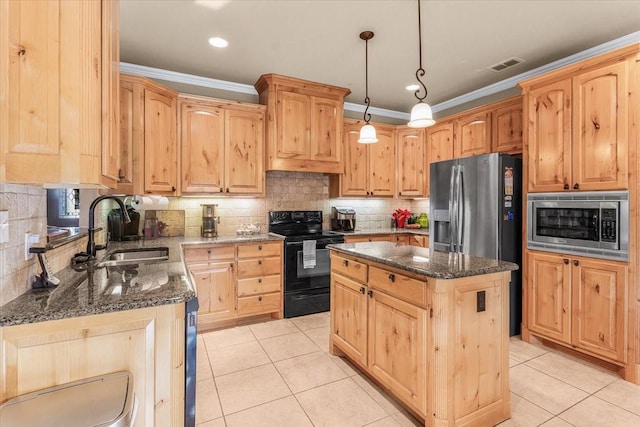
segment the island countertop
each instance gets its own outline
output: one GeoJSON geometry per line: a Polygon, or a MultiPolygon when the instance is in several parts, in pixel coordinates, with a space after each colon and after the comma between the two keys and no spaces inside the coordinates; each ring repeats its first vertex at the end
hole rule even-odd
{"type": "Polygon", "coordinates": [[[518,265],[514,263],[456,253],[439,252],[424,248],[387,242],[367,242],[361,243],[330,244],[326,247],[340,253],[361,258],[424,276],[440,279],[452,279],[500,272],[518,270],[518,265]]]}
{"type": "Polygon", "coordinates": [[[182,246],[193,245],[228,244],[265,241],[282,241],[283,237],[267,233],[247,236],[223,235],[213,238],[189,237],[171,237],[129,242],[110,242],[107,251],[98,252],[97,260],[100,260],[113,250],[144,248],[165,247],[169,249],[169,260],[161,262],[123,266],[104,267],[98,268],[95,262],[68,267],[54,274],[61,282],[56,288],[32,289],[0,307],[0,327],[32,323],[127,310],[170,304],[184,303],[196,297],[195,285],[191,283],[182,255],[182,246]]]}

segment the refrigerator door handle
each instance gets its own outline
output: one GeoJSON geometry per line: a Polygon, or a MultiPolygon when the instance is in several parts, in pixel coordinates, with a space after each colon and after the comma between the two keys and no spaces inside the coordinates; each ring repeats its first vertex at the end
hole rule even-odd
{"type": "Polygon", "coordinates": [[[464,190],[464,177],[463,173],[464,169],[462,165],[458,166],[457,182],[456,187],[458,203],[456,227],[457,249],[458,252],[463,252],[464,231],[465,227],[465,213],[464,190]]]}
{"type": "Polygon", "coordinates": [[[450,241],[449,248],[450,252],[456,252],[456,232],[457,210],[457,203],[455,187],[457,170],[457,166],[455,164],[451,169],[450,179],[449,196],[449,235],[450,241]]]}

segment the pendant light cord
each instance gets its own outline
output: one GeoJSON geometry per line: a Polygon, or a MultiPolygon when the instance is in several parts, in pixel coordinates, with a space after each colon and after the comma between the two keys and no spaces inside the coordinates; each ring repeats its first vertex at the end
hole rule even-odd
{"type": "Polygon", "coordinates": [[[414,94],[420,103],[427,97],[427,90],[426,86],[420,77],[424,77],[426,73],[422,65],[422,48],[421,25],[421,11],[420,0],[417,0],[418,6],[418,15],[419,49],[419,67],[416,73],[416,77],[421,86],[424,91],[424,96],[419,96],[420,88],[416,90],[414,94]]]}
{"type": "Polygon", "coordinates": [[[371,114],[367,113],[370,106],[370,99],[368,95],[368,39],[367,37],[365,40],[365,97],[364,102],[366,103],[366,107],[364,113],[364,120],[368,125],[371,118],[371,114]]]}

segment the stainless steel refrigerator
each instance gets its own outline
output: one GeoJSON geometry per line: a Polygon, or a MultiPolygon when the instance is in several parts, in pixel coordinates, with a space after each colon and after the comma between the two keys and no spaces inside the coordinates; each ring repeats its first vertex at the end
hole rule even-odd
{"type": "MultiPolygon", "coordinates": [[[[432,163],[430,167],[430,248],[437,251],[452,252],[461,252],[470,255],[513,262],[522,266],[521,224],[522,200],[522,160],[513,156],[497,153],[488,154],[432,163]]],[[[513,271],[510,289],[510,335],[519,335],[522,312],[521,293],[521,270],[513,271]]]]}

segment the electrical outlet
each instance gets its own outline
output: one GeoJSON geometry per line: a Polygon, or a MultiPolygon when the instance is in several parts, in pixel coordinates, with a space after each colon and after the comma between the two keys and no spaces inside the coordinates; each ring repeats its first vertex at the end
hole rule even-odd
{"type": "Polygon", "coordinates": [[[34,244],[38,243],[40,239],[40,235],[38,234],[31,234],[30,232],[26,232],[25,235],[25,261],[27,261],[33,258],[35,254],[29,253],[29,248],[34,244]]]}
{"type": "Polygon", "coordinates": [[[9,219],[8,211],[7,210],[4,210],[0,211],[0,243],[7,243],[9,240],[9,223],[8,219],[9,219]]]}

